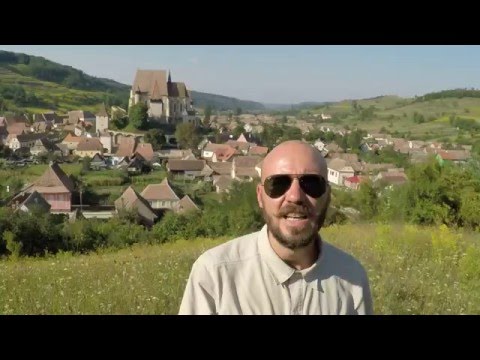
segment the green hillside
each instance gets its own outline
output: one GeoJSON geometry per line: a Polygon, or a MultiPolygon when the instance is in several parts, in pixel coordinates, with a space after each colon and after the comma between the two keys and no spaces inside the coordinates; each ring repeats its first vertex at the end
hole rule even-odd
{"type": "Polygon", "coordinates": [[[225,96],[206,93],[194,91],[191,92],[195,107],[203,109],[208,105],[217,110],[223,111],[230,110],[234,111],[238,108],[240,108],[244,111],[260,111],[265,110],[265,106],[258,102],[244,100],[240,100],[235,98],[225,96]]]}
{"type": "Polygon", "coordinates": [[[403,98],[396,96],[382,96],[370,99],[354,100],[347,100],[335,103],[331,103],[302,110],[298,116],[314,121],[319,125],[333,125],[352,128],[357,127],[373,132],[387,132],[397,136],[406,136],[419,139],[433,139],[464,143],[470,143],[480,139],[480,96],[480,92],[470,91],[465,95],[464,90],[450,90],[425,95],[417,98],[403,98]],[[319,117],[321,113],[332,115],[332,121],[321,121],[319,117]]]}
{"type": "Polygon", "coordinates": [[[32,56],[4,51],[0,51],[0,111],[16,113],[25,112],[35,113],[52,110],[62,113],[80,108],[85,110],[96,111],[101,103],[105,102],[107,106],[112,105],[127,106],[129,87],[111,80],[92,77],[74,68],[55,63],[41,57],[32,56]]]}

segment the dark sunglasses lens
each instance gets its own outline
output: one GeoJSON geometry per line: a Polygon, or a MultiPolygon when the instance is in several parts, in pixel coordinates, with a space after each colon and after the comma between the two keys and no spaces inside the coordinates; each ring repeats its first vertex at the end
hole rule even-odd
{"type": "Polygon", "coordinates": [[[264,183],[264,188],[267,195],[272,198],[277,198],[283,195],[290,187],[292,180],[288,175],[282,175],[278,176],[273,176],[266,179],[264,183]]]}
{"type": "Polygon", "coordinates": [[[319,198],[325,193],[326,189],[326,185],[325,181],[322,177],[315,175],[305,175],[300,178],[300,185],[304,192],[308,195],[314,198],[319,198]]]}

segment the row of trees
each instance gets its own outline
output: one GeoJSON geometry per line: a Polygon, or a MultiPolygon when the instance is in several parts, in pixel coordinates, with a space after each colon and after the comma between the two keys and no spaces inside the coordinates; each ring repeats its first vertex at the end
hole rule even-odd
{"type": "Polygon", "coordinates": [[[465,131],[475,132],[480,130],[480,125],[475,119],[467,118],[463,118],[456,116],[452,115],[449,117],[449,121],[451,125],[465,131]]]}
{"type": "Polygon", "coordinates": [[[361,185],[358,192],[337,192],[335,200],[332,204],[337,207],[353,207],[359,210],[362,219],[372,221],[397,222],[401,221],[411,223],[425,225],[437,225],[444,224],[451,226],[479,229],[480,225],[480,163],[474,159],[465,165],[457,165],[447,162],[440,164],[435,158],[431,158],[429,162],[412,166],[407,170],[408,182],[404,185],[397,187],[377,187],[368,182],[361,185]]]}
{"type": "Polygon", "coordinates": [[[429,93],[419,97],[416,97],[415,101],[419,102],[438,99],[447,98],[458,98],[471,97],[476,98],[480,97],[480,90],[473,89],[460,89],[446,90],[438,92],[429,93]]]}
{"type": "Polygon", "coordinates": [[[167,213],[159,223],[149,230],[136,224],[136,215],[131,212],[123,212],[110,220],[78,220],[74,223],[69,222],[65,216],[59,215],[45,214],[35,210],[31,213],[16,212],[13,217],[13,210],[6,208],[0,208],[0,255],[21,255],[32,256],[61,251],[86,252],[100,248],[109,247],[122,248],[139,242],[160,243],[172,241],[181,238],[189,239],[201,236],[213,237],[228,236],[234,237],[259,229],[262,224],[262,218],[256,202],[255,183],[243,183],[233,187],[232,191],[224,196],[220,202],[213,200],[205,203],[203,212],[196,211],[184,214],[167,213]]]}
{"type": "MultiPolygon", "coordinates": [[[[264,222],[256,198],[256,182],[235,184],[229,193],[223,195],[220,201],[214,200],[205,200],[202,211],[183,214],[168,213],[155,225],[149,230],[136,224],[134,213],[122,213],[108,221],[92,220],[78,220],[73,224],[61,215],[36,213],[26,214],[19,212],[13,216],[12,210],[5,208],[0,209],[0,254],[39,255],[49,252],[66,251],[84,252],[103,247],[125,247],[137,242],[162,243],[181,239],[189,239],[199,237],[235,237],[260,229],[264,222]]],[[[428,163],[412,166],[407,172],[409,179],[408,183],[399,187],[379,187],[367,182],[361,185],[360,190],[353,192],[333,191],[332,208],[327,217],[327,224],[346,220],[337,209],[352,207],[358,209],[360,219],[364,221],[403,222],[425,225],[444,225],[480,229],[480,164],[475,160],[463,166],[447,163],[442,165],[432,158],[428,163]]]]}
{"type": "Polygon", "coordinates": [[[34,93],[26,92],[24,88],[20,86],[16,85],[0,85],[0,99],[10,100],[18,106],[41,106],[45,103],[39,99],[34,93]]]}

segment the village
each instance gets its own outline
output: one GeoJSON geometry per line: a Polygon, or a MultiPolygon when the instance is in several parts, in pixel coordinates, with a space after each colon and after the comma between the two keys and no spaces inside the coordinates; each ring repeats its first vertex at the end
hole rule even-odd
{"type": "MultiPolygon", "coordinates": [[[[182,195],[175,191],[174,181],[192,185],[199,184],[213,194],[226,193],[237,182],[252,182],[260,179],[262,160],[270,149],[261,139],[263,127],[277,123],[278,119],[266,114],[239,114],[233,122],[231,116],[218,116],[207,125],[196,109],[185,84],[171,81],[171,75],[164,70],[138,70],[130,94],[129,107],[142,102],[148,106],[148,120],[173,129],[179,124],[191,124],[196,127],[203,127],[203,137],[195,148],[183,148],[176,142],[174,130],[164,134],[166,139],[161,149],[154,149],[151,143],[145,141],[145,133],[115,130],[111,126],[112,116],[125,110],[115,107],[108,109],[103,104],[97,113],[75,109],[62,116],[53,112],[36,114],[32,120],[21,116],[0,116],[0,143],[11,150],[11,154],[2,165],[11,169],[18,169],[48,162],[45,172],[13,194],[9,187],[2,204],[18,211],[30,212],[34,207],[56,214],[65,214],[73,221],[78,218],[109,218],[122,211],[133,211],[142,225],[151,226],[167,212],[181,213],[194,210],[201,211],[203,206],[187,194],[182,195]],[[119,196],[101,204],[89,204],[82,196],[82,184],[71,179],[62,168],[63,164],[84,163],[87,158],[88,171],[106,174],[121,171],[131,179],[144,174],[155,173],[165,175],[153,177],[139,188],[125,183],[119,196]],[[238,135],[233,134],[240,124],[243,131],[238,135]]],[[[404,169],[392,163],[371,163],[360,160],[358,153],[343,148],[334,141],[326,142],[319,138],[310,141],[324,156],[328,165],[328,182],[336,188],[351,191],[358,190],[361,183],[370,182],[384,187],[401,185],[409,181],[404,169]]],[[[381,133],[369,133],[361,139],[360,152],[380,152],[387,147],[398,153],[407,155],[410,163],[419,163],[434,155],[439,161],[466,162],[470,157],[470,146],[446,150],[442,143],[397,138],[381,133]]],[[[352,131],[326,124],[332,117],[323,112],[315,124],[290,118],[289,122],[300,130],[304,139],[315,127],[322,132],[346,136],[352,131]]]]}

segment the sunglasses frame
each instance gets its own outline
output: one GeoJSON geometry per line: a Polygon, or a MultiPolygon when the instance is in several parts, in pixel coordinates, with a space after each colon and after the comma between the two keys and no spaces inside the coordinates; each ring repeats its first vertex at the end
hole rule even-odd
{"type": "Polygon", "coordinates": [[[325,194],[327,190],[328,184],[324,177],[318,174],[277,174],[266,177],[263,183],[261,184],[264,188],[265,193],[271,198],[275,199],[279,198],[285,194],[291,187],[295,178],[299,181],[299,185],[303,192],[310,197],[318,199],[325,194]],[[272,196],[272,191],[266,190],[269,188],[268,184],[272,179],[277,178],[281,178],[286,177],[290,179],[290,185],[286,188],[284,192],[277,196],[272,196]],[[320,186],[323,186],[323,190],[319,196],[314,196],[309,193],[304,187],[303,178],[308,176],[310,177],[312,176],[320,179],[320,186]],[[265,187],[265,183],[267,183],[267,187],[265,187]]]}

